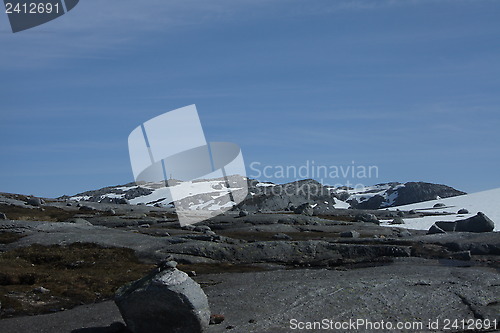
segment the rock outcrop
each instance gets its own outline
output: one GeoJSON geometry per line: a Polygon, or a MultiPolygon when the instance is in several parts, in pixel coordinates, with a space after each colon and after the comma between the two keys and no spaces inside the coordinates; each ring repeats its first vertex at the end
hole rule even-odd
{"type": "Polygon", "coordinates": [[[449,222],[450,221],[441,221],[435,222],[433,226],[429,229],[428,234],[448,232],[473,232],[477,233],[482,232],[490,232],[494,230],[494,222],[490,219],[483,213],[479,212],[474,216],[466,219],[449,222]]]}

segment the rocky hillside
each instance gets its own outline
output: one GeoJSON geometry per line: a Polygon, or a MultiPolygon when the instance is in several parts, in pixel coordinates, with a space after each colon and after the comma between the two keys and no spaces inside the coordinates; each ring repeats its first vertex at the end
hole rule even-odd
{"type": "Polygon", "coordinates": [[[466,193],[445,185],[420,182],[408,182],[406,183],[392,183],[380,184],[360,189],[355,189],[344,191],[334,190],[334,192],[346,201],[352,208],[363,209],[375,209],[398,206],[438,199],[452,197],[466,194],[466,193]]]}
{"type": "MultiPolygon", "coordinates": [[[[324,185],[312,179],[302,180],[284,184],[277,184],[248,179],[248,194],[246,200],[239,204],[239,208],[250,211],[284,211],[293,210],[305,203],[311,204],[315,210],[326,211],[337,208],[376,209],[391,207],[462,195],[466,193],[445,185],[420,182],[399,183],[395,182],[360,188],[336,188],[324,185]]],[[[123,203],[153,205],[160,207],[168,207],[172,201],[162,184],[140,184],[130,183],[125,185],[108,187],[96,190],[84,192],[73,196],[63,198],[78,201],[85,201],[107,203],[123,203]]],[[[215,195],[213,200],[209,200],[201,204],[192,202],[200,208],[209,210],[213,207],[219,207],[220,203],[215,195]]],[[[223,180],[215,179],[206,184],[211,191],[223,191],[223,180]]],[[[186,186],[186,191],[189,192],[189,185],[185,183],[176,186],[186,186]]]]}

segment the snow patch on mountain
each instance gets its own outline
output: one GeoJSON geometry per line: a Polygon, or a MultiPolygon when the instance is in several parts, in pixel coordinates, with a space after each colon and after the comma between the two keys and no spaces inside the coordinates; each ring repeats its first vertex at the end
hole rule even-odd
{"type": "Polygon", "coordinates": [[[400,226],[409,229],[427,230],[437,221],[454,221],[467,218],[475,215],[479,212],[483,212],[487,216],[495,223],[495,231],[500,231],[500,188],[490,190],[469,194],[453,197],[428,201],[395,207],[395,208],[406,211],[413,210],[417,212],[438,213],[450,213],[450,215],[434,216],[429,216],[417,218],[410,218],[404,219],[405,224],[400,226]],[[470,214],[458,214],[459,209],[467,209],[470,214]],[[444,207],[433,207],[437,204],[444,204],[444,207]]]}

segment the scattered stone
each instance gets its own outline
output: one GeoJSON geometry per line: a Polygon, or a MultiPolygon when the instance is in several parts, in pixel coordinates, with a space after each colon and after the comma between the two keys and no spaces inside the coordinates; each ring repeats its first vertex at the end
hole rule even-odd
{"type": "Polygon", "coordinates": [[[446,233],[446,232],[437,226],[435,225],[437,224],[433,224],[430,228],[427,233],[429,235],[433,234],[446,233]]]}
{"type": "Polygon", "coordinates": [[[377,218],[374,214],[368,213],[362,213],[355,216],[355,220],[359,222],[367,222],[371,223],[380,224],[379,220],[377,218]]]}
{"type": "Polygon", "coordinates": [[[359,238],[360,236],[360,234],[356,231],[348,231],[340,233],[340,237],[347,238],[359,238]]]}
{"type": "Polygon", "coordinates": [[[432,207],[434,208],[438,208],[445,207],[447,206],[443,203],[437,203],[432,207]]]}
{"type": "Polygon", "coordinates": [[[129,201],[127,199],[123,198],[117,198],[116,203],[119,204],[129,204],[129,201]]]}
{"type": "Polygon", "coordinates": [[[313,210],[313,209],[309,203],[305,203],[298,206],[298,207],[294,209],[294,213],[296,214],[300,214],[308,216],[313,216],[314,211],[313,210]]]}
{"type": "Polygon", "coordinates": [[[46,294],[50,293],[50,290],[41,286],[40,287],[33,289],[33,292],[41,294],[46,294]]]}
{"type": "Polygon", "coordinates": [[[405,223],[403,219],[404,218],[397,216],[399,217],[394,218],[390,223],[391,224],[396,225],[400,225],[405,223]]]}
{"type": "Polygon", "coordinates": [[[272,238],[276,240],[290,240],[293,238],[288,235],[284,233],[278,233],[272,236],[272,238]]]}
{"type": "Polygon", "coordinates": [[[195,226],[189,224],[187,225],[182,226],[182,229],[190,231],[194,231],[195,230],[195,226]]]}
{"type": "Polygon", "coordinates": [[[211,228],[208,226],[204,225],[194,226],[194,231],[206,233],[206,232],[211,231],[211,228]]]}
{"type": "Polygon", "coordinates": [[[5,213],[0,212],[0,220],[7,220],[7,217],[5,213]]]}
{"type": "Polygon", "coordinates": [[[210,321],[210,312],[207,298],[201,287],[186,274],[174,268],[151,272],[148,276],[124,286],[117,291],[115,301],[129,329],[135,333],[163,333],[168,332],[199,333],[207,329],[210,321]]]}
{"type": "Polygon", "coordinates": [[[139,228],[150,228],[151,225],[147,223],[139,225],[139,228]]]}
{"type": "Polygon", "coordinates": [[[69,202],[65,204],[67,205],[65,206],[69,206],[69,207],[73,206],[73,204],[69,202]]]}
{"type": "Polygon", "coordinates": [[[108,208],[105,212],[106,214],[111,215],[116,215],[116,211],[115,210],[110,208],[109,210],[108,208]]]}
{"type": "Polygon", "coordinates": [[[240,210],[238,215],[239,217],[243,217],[248,216],[249,212],[248,214],[248,211],[244,210],[240,210]]]}
{"type": "Polygon", "coordinates": [[[415,210],[410,210],[408,213],[412,215],[418,214],[417,213],[417,211],[415,210]]]}
{"type": "Polygon", "coordinates": [[[255,319],[251,319],[247,322],[250,323],[255,323],[256,322],[255,319]]]}
{"type": "Polygon", "coordinates": [[[216,314],[214,314],[210,316],[210,320],[209,323],[210,325],[214,325],[222,323],[225,319],[224,315],[216,314]]]}
{"type": "Polygon", "coordinates": [[[403,230],[397,235],[400,237],[410,237],[412,236],[411,232],[410,232],[407,230],[403,230]]]}
{"type": "Polygon", "coordinates": [[[87,205],[84,205],[80,206],[79,210],[82,211],[88,211],[86,212],[96,211],[97,209],[93,207],[87,205]]]}
{"type": "Polygon", "coordinates": [[[72,223],[83,225],[92,226],[92,223],[82,218],[72,218],[68,220],[67,221],[67,222],[72,223]]]}
{"type": "Polygon", "coordinates": [[[469,211],[467,209],[463,208],[464,209],[460,209],[457,213],[458,214],[469,214],[469,211]]]}
{"type": "Polygon", "coordinates": [[[177,267],[177,263],[176,261],[170,260],[171,261],[167,261],[163,263],[162,264],[160,268],[160,269],[175,268],[177,267]]]}
{"type": "Polygon", "coordinates": [[[197,273],[194,271],[187,271],[189,272],[185,272],[187,273],[189,277],[193,277],[197,276],[197,273]]]}
{"type": "Polygon", "coordinates": [[[42,200],[39,198],[35,197],[31,197],[27,199],[27,204],[32,206],[36,206],[37,207],[42,205],[42,200]]]}

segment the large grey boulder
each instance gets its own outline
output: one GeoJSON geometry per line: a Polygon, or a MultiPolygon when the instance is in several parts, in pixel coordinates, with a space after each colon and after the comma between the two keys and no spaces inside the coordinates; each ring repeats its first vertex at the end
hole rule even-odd
{"type": "Polygon", "coordinates": [[[209,326],[210,312],[207,297],[199,285],[185,273],[165,264],[163,269],[158,268],[147,276],[119,289],[116,294],[115,301],[128,328],[135,333],[201,333],[209,326]]]}
{"type": "Polygon", "coordinates": [[[490,232],[494,230],[494,222],[490,219],[482,212],[478,212],[475,216],[462,220],[456,221],[455,231],[476,232],[490,232]]]}
{"type": "Polygon", "coordinates": [[[494,230],[494,222],[490,219],[483,213],[479,212],[478,214],[472,217],[465,219],[452,222],[448,221],[439,221],[435,222],[431,228],[428,233],[436,233],[437,229],[436,228],[444,232],[473,232],[477,233],[484,232],[490,232],[494,230]]]}
{"type": "Polygon", "coordinates": [[[40,206],[44,203],[42,199],[35,197],[32,197],[28,198],[26,203],[27,205],[36,206],[36,207],[40,206]]]}

